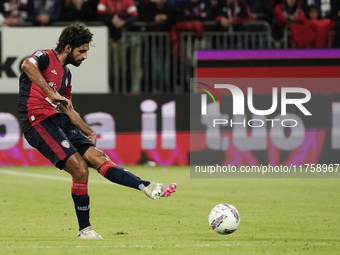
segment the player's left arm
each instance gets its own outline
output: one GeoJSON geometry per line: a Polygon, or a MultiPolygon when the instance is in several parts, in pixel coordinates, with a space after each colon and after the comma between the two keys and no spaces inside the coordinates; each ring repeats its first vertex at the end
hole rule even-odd
{"type": "MultiPolygon", "coordinates": [[[[92,128],[88,126],[74,109],[68,109],[62,105],[59,105],[59,109],[63,112],[69,116],[73,124],[75,124],[83,133],[85,135],[95,144],[96,144],[97,137],[96,133],[92,130],[92,128]]],[[[70,100],[72,101],[71,97],[70,100]]]]}

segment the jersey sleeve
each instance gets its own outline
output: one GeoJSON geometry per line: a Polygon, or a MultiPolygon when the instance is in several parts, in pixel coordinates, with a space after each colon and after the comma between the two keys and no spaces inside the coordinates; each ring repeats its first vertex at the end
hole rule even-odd
{"type": "Polygon", "coordinates": [[[32,55],[35,60],[37,60],[38,63],[38,67],[40,70],[41,71],[45,70],[47,68],[49,64],[49,57],[45,51],[37,51],[32,55]]]}

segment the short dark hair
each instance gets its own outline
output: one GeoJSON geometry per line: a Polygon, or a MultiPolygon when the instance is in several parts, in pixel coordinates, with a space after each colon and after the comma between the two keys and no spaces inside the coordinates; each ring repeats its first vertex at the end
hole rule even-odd
{"type": "Polygon", "coordinates": [[[63,29],[59,38],[57,45],[55,49],[58,52],[63,52],[65,48],[66,45],[70,45],[73,49],[75,48],[91,42],[92,40],[93,35],[86,26],[86,25],[80,22],[77,22],[70,25],[63,29]]]}

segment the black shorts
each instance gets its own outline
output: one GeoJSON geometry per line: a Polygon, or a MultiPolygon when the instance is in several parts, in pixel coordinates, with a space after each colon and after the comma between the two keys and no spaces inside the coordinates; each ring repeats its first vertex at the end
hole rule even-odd
{"type": "Polygon", "coordinates": [[[63,169],[65,163],[68,158],[75,153],[78,152],[83,156],[88,148],[95,145],[81,132],[77,126],[72,123],[68,115],[63,113],[57,113],[40,122],[40,123],[34,126],[24,134],[25,137],[29,144],[35,148],[54,164],[58,169],[63,169]]]}

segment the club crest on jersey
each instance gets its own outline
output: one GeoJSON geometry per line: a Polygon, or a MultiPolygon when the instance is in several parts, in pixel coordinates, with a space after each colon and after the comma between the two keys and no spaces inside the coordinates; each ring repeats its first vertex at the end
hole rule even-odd
{"type": "Polygon", "coordinates": [[[66,140],[65,140],[61,142],[61,145],[66,148],[70,148],[70,145],[68,141],[66,140]]]}

